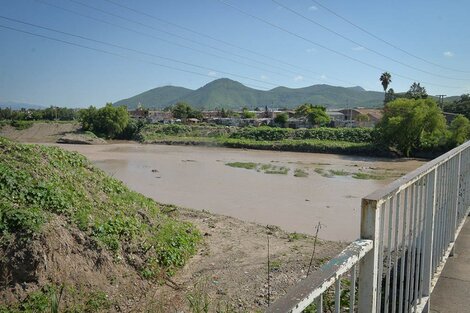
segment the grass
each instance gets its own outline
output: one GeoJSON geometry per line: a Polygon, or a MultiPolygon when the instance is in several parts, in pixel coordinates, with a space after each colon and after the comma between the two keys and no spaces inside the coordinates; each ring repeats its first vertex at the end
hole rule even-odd
{"type": "Polygon", "coordinates": [[[22,300],[14,304],[0,304],[0,313],[17,313],[21,312],[25,313],[48,312],[56,313],[57,312],[105,312],[111,309],[112,303],[104,292],[98,291],[77,289],[71,286],[45,285],[44,287],[36,291],[31,292],[22,300]],[[67,302],[61,300],[67,297],[67,302]]]}
{"type": "Polygon", "coordinates": [[[357,172],[352,175],[352,177],[356,179],[369,180],[383,180],[387,178],[385,175],[375,174],[371,173],[357,172]]]}
{"type": "Polygon", "coordinates": [[[252,170],[256,170],[256,171],[265,173],[266,174],[278,174],[285,175],[289,172],[289,168],[282,166],[278,166],[270,164],[263,164],[251,162],[229,162],[231,163],[226,163],[225,165],[236,168],[240,168],[252,170]]]}
{"type": "Polygon", "coordinates": [[[96,168],[84,157],[78,153],[68,152],[59,148],[15,143],[0,137],[0,230],[3,235],[0,239],[0,250],[4,249],[16,241],[30,241],[40,234],[45,224],[55,216],[62,216],[72,227],[76,227],[96,241],[98,245],[110,251],[119,259],[125,259],[126,251],[132,251],[144,260],[136,269],[145,278],[158,280],[163,273],[170,275],[183,265],[190,256],[195,253],[197,245],[202,236],[191,224],[179,221],[163,211],[163,207],[151,199],[130,190],[121,182],[108,176],[102,171],[96,168]]]}
{"type": "Polygon", "coordinates": [[[239,168],[250,169],[250,170],[255,169],[259,166],[258,165],[257,163],[249,162],[233,162],[229,163],[224,164],[231,167],[239,168]]]}
{"type": "Polygon", "coordinates": [[[308,177],[309,175],[309,174],[306,170],[298,168],[297,167],[294,171],[294,177],[308,177]]]}
{"type": "Polygon", "coordinates": [[[350,175],[350,173],[344,170],[338,170],[330,169],[329,171],[332,175],[337,176],[346,176],[350,175]]]}
{"type": "Polygon", "coordinates": [[[333,175],[328,171],[326,171],[322,168],[315,168],[314,171],[318,174],[324,177],[331,178],[333,175]]]}

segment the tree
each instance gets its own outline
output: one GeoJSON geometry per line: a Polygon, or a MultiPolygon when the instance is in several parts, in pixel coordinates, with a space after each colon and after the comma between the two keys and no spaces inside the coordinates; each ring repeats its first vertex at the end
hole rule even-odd
{"type": "Polygon", "coordinates": [[[444,143],[446,136],[446,123],[445,118],[441,111],[433,99],[411,99],[399,98],[385,105],[383,118],[376,126],[379,142],[388,146],[388,147],[396,149],[406,156],[410,156],[411,152],[427,148],[435,148],[444,143]]]}
{"type": "Polygon", "coordinates": [[[470,94],[464,94],[460,96],[460,98],[456,100],[452,103],[448,103],[444,105],[444,111],[447,112],[453,113],[460,114],[464,115],[467,119],[470,119],[470,94]]]}
{"type": "Polygon", "coordinates": [[[414,82],[410,87],[405,96],[410,99],[425,99],[428,97],[425,87],[421,86],[420,83],[418,83],[414,82]]]}
{"type": "Polygon", "coordinates": [[[126,107],[123,106],[119,107],[114,107],[111,103],[107,103],[105,107],[98,109],[92,106],[88,109],[84,109],[79,112],[79,119],[82,125],[82,129],[91,131],[100,136],[103,136],[109,138],[115,138],[118,136],[124,131],[128,124],[130,119],[126,107]]]}
{"type": "Polygon", "coordinates": [[[355,119],[359,124],[359,126],[364,126],[365,123],[370,121],[370,119],[369,115],[365,114],[358,114],[355,118],[355,119]]]}
{"type": "Polygon", "coordinates": [[[249,111],[246,107],[242,109],[242,113],[241,114],[242,118],[249,119],[255,118],[256,117],[256,113],[249,111]]]}
{"type": "Polygon", "coordinates": [[[184,102],[179,102],[170,108],[170,110],[174,118],[179,119],[185,119],[190,118],[192,117],[193,109],[190,105],[184,102]]]}
{"type": "Polygon", "coordinates": [[[462,115],[459,114],[451,123],[449,129],[451,133],[449,140],[451,145],[456,146],[457,146],[467,141],[470,137],[470,122],[467,118],[462,115]]]}
{"type": "Polygon", "coordinates": [[[295,117],[306,117],[312,125],[317,126],[326,126],[330,121],[329,117],[326,113],[326,109],[324,106],[309,104],[311,103],[305,103],[295,108],[295,117]]]}
{"type": "Polygon", "coordinates": [[[330,122],[330,118],[326,113],[326,109],[323,107],[318,107],[311,110],[307,117],[310,123],[315,126],[325,126],[329,124],[330,122]]]}
{"type": "Polygon", "coordinates": [[[274,122],[275,124],[280,126],[281,127],[286,127],[288,120],[288,114],[286,113],[280,113],[274,118],[274,122]]]}
{"type": "Polygon", "coordinates": [[[389,72],[385,72],[383,73],[382,73],[379,79],[380,80],[384,90],[384,103],[386,100],[386,92],[389,85],[392,81],[391,79],[391,75],[389,72]]]}
{"type": "Polygon", "coordinates": [[[385,104],[394,100],[398,97],[396,96],[393,88],[391,88],[386,92],[385,97],[385,104]]]}

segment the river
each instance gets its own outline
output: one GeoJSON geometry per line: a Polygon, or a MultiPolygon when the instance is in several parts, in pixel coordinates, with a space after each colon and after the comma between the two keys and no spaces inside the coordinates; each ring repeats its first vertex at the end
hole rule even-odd
{"type": "Polygon", "coordinates": [[[321,154],[266,151],[186,146],[144,145],[133,143],[119,143],[108,145],[61,145],[62,148],[80,152],[109,174],[122,181],[132,189],[161,202],[230,216],[248,221],[279,226],[287,231],[314,234],[316,225],[320,222],[322,226],[318,236],[323,239],[352,241],[359,236],[360,214],[360,199],[364,196],[394,180],[396,176],[410,171],[420,166],[422,162],[415,160],[393,160],[363,157],[321,154]],[[353,178],[351,173],[365,173],[386,176],[383,180],[353,178]],[[249,162],[258,164],[257,169],[249,169],[227,166],[230,162],[249,162]],[[266,174],[266,169],[278,169],[283,166],[288,169],[288,174],[266,174]],[[309,175],[306,177],[294,177],[295,169],[309,175]]]}

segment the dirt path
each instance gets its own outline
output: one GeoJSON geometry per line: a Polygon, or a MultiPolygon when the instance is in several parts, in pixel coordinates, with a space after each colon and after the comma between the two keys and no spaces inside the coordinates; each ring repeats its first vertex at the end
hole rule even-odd
{"type": "MultiPolygon", "coordinates": [[[[155,305],[150,309],[163,309],[163,312],[191,312],[188,297],[194,297],[200,299],[207,295],[209,300],[211,313],[218,307],[228,305],[237,312],[255,312],[259,310],[263,311],[267,306],[268,301],[267,264],[267,239],[269,233],[270,249],[270,297],[272,302],[285,293],[287,289],[305,277],[313,249],[314,237],[287,233],[276,227],[267,227],[252,223],[244,222],[230,217],[192,210],[181,210],[179,214],[180,218],[189,221],[197,226],[204,235],[204,243],[196,256],[192,258],[186,267],[177,273],[173,280],[181,289],[176,290],[167,286],[160,288],[154,292],[146,292],[147,296],[145,303],[155,305]]],[[[337,254],[345,247],[346,243],[318,240],[316,249],[314,267],[316,268],[337,254]]]]}
{"type": "Polygon", "coordinates": [[[9,125],[6,125],[0,128],[0,136],[2,136],[19,142],[36,143],[47,143],[56,142],[58,138],[62,136],[66,133],[73,132],[77,130],[80,127],[78,123],[59,123],[53,122],[49,123],[43,122],[35,122],[31,127],[23,130],[17,130],[13,127],[9,125]]]}

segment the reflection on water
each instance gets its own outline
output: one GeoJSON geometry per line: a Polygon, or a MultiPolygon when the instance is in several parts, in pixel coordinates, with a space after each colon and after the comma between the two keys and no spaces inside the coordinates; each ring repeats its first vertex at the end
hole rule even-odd
{"type": "Polygon", "coordinates": [[[355,240],[359,235],[360,213],[360,198],[390,182],[392,178],[380,180],[355,179],[346,173],[365,171],[387,173],[405,173],[417,167],[422,163],[414,160],[398,161],[370,158],[321,154],[280,152],[198,147],[128,144],[116,144],[99,146],[62,145],[63,148],[80,152],[89,158],[99,167],[114,177],[123,181],[131,188],[160,202],[223,214],[249,221],[277,225],[286,230],[313,234],[315,225],[320,222],[324,225],[319,234],[321,238],[335,240],[355,240]],[[226,166],[230,162],[250,162],[288,167],[289,171],[287,175],[269,174],[259,171],[226,166]],[[300,168],[308,173],[307,177],[294,177],[294,170],[300,168]],[[334,171],[341,176],[326,177],[322,173],[334,171]]]}

